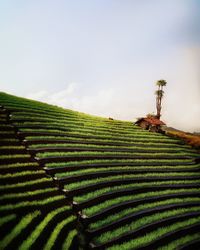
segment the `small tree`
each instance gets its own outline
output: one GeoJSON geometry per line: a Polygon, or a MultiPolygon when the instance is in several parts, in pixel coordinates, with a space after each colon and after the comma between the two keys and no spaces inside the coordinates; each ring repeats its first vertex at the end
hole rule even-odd
{"type": "Polygon", "coordinates": [[[156,104],[157,112],[156,116],[159,120],[161,116],[161,112],[162,104],[161,106],[162,102],[162,99],[164,95],[163,87],[166,86],[167,82],[164,80],[158,80],[156,83],[156,84],[158,87],[158,88],[155,93],[156,95],[156,104]]]}

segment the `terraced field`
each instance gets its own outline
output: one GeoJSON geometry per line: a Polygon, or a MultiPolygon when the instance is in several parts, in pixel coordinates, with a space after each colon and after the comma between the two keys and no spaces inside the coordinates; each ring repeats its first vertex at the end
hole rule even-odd
{"type": "Polygon", "coordinates": [[[182,141],[163,135],[142,130],[131,123],[92,116],[46,104],[0,93],[0,133],[1,137],[0,148],[1,155],[0,160],[0,210],[1,214],[0,223],[1,232],[0,239],[0,249],[57,249],[110,249],[114,250],[145,249],[200,249],[200,165],[195,159],[199,156],[198,152],[186,145],[182,141]]]}

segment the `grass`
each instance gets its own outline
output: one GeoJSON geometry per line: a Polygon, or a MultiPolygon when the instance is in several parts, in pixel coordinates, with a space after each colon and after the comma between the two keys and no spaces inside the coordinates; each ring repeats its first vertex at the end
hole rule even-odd
{"type": "Polygon", "coordinates": [[[11,200],[15,198],[22,198],[26,197],[28,198],[32,196],[40,194],[44,194],[52,191],[56,191],[58,189],[55,187],[53,188],[38,189],[34,191],[30,191],[19,193],[17,193],[5,194],[0,197],[0,201],[7,199],[5,200],[11,200]]]}
{"type": "MultiPolygon", "coordinates": [[[[78,182],[73,182],[65,185],[64,188],[68,190],[75,190],[89,185],[96,184],[102,182],[108,182],[114,180],[126,179],[127,176],[125,175],[126,176],[121,175],[119,179],[119,176],[112,176],[101,178],[95,178],[91,180],[91,179],[78,182]]],[[[181,180],[171,181],[167,180],[157,181],[156,182],[152,180],[151,182],[146,182],[145,184],[145,180],[143,183],[139,183],[135,182],[135,183],[128,184],[122,185],[124,184],[115,185],[117,186],[121,186],[122,188],[135,187],[142,187],[142,185],[146,186],[153,185],[158,185],[167,184],[171,185],[176,184],[182,184],[191,183],[189,184],[195,183],[199,183],[199,180],[181,180]]],[[[111,186],[110,188],[112,188],[111,186]]]]}
{"type": "Polygon", "coordinates": [[[131,201],[144,198],[151,197],[156,197],[160,195],[164,195],[177,194],[183,192],[185,192],[187,196],[188,191],[189,192],[193,192],[199,195],[200,189],[196,188],[190,188],[188,189],[172,189],[174,190],[169,189],[162,191],[151,192],[147,192],[143,193],[130,195],[118,197],[113,199],[109,199],[97,205],[86,208],[83,210],[86,215],[89,216],[94,215],[94,214],[99,212],[114,205],[120,204],[120,203],[124,202],[131,201]]]}
{"type": "Polygon", "coordinates": [[[0,185],[0,191],[4,191],[5,192],[11,190],[11,189],[16,190],[17,190],[17,188],[27,187],[31,187],[31,186],[36,184],[40,184],[44,182],[49,182],[49,184],[53,181],[49,178],[41,178],[39,179],[30,181],[26,181],[18,183],[12,184],[0,185]]]}
{"type": "Polygon", "coordinates": [[[36,211],[33,213],[29,214],[22,218],[20,222],[13,228],[11,232],[4,237],[0,242],[0,248],[3,249],[11,243],[13,239],[17,236],[30,224],[33,219],[40,215],[40,211],[36,211]]]}
{"type": "Polygon", "coordinates": [[[199,217],[188,219],[181,222],[178,222],[171,225],[165,227],[161,227],[156,230],[153,231],[140,237],[138,237],[134,239],[119,245],[115,245],[111,247],[108,247],[107,250],[128,250],[132,249],[133,250],[143,246],[157,239],[162,236],[166,235],[168,233],[179,229],[183,229],[183,228],[194,224],[200,221],[200,215],[199,217]]]}
{"type": "Polygon", "coordinates": [[[200,238],[200,233],[195,233],[193,234],[185,235],[185,236],[173,241],[167,245],[165,246],[159,247],[158,250],[175,250],[179,247],[190,242],[194,240],[199,240],[200,238]]]}
{"type": "Polygon", "coordinates": [[[53,231],[50,236],[46,244],[43,249],[44,250],[50,250],[52,249],[59,234],[62,229],[76,219],[76,217],[75,216],[71,216],[66,219],[58,223],[53,231]]]}
{"type": "Polygon", "coordinates": [[[0,169],[2,169],[9,168],[7,169],[11,168],[15,168],[17,169],[22,167],[26,168],[24,167],[37,167],[39,166],[37,162],[29,162],[25,163],[18,163],[10,164],[2,165],[1,164],[0,169]]]}
{"type": "MultiPolygon", "coordinates": [[[[85,143],[87,142],[94,143],[108,143],[122,144],[126,144],[127,146],[136,145],[134,144],[138,142],[141,144],[151,146],[151,145],[158,146],[172,146],[176,145],[178,141],[176,140],[171,140],[168,139],[163,142],[159,142],[154,140],[152,140],[149,138],[142,138],[144,139],[135,138],[129,141],[125,140],[116,140],[98,138],[100,139],[81,138],[81,137],[79,138],[67,136],[66,137],[60,136],[53,136],[48,135],[40,136],[34,135],[36,136],[26,136],[26,139],[30,141],[39,140],[44,140],[44,141],[49,139],[54,140],[66,140],[71,141],[69,140],[77,141],[81,141],[85,143]]],[[[189,146],[183,145],[181,145],[181,148],[189,148],[189,146]]]]}
{"type": "MultiPolygon", "coordinates": [[[[162,152],[168,152],[166,153],[172,152],[183,151],[183,148],[179,147],[174,148],[172,147],[159,148],[158,146],[156,147],[148,147],[148,146],[144,144],[143,147],[141,145],[140,147],[136,146],[130,146],[126,147],[122,146],[106,146],[90,144],[85,144],[67,143],[61,143],[63,144],[54,143],[48,144],[50,143],[46,144],[38,144],[32,145],[28,148],[33,149],[47,148],[45,149],[51,148],[55,148],[59,150],[59,149],[66,148],[78,148],[85,149],[89,148],[94,149],[101,149],[114,150],[114,149],[118,151],[123,150],[131,150],[151,152],[151,151],[162,152]]],[[[188,154],[190,152],[188,148],[187,150],[188,154]]],[[[186,151],[185,149],[184,152],[186,151]]]]}
{"type": "Polygon", "coordinates": [[[88,136],[92,138],[99,138],[123,140],[123,139],[127,141],[132,141],[135,139],[139,138],[143,140],[144,139],[154,140],[159,142],[160,141],[162,142],[167,141],[169,142],[174,141],[178,142],[178,140],[171,138],[170,139],[166,137],[160,137],[156,135],[150,134],[149,134],[147,138],[147,135],[138,134],[140,135],[135,134],[134,136],[129,134],[125,134],[123,135],[120,133],[114,133],[116,132],[111,133],[103,131],[104,132],[99,132],[97,133],[94,129],[92,130],[80,130],[72,131],[68,130],[64,131],[57,129],[41,129],[37,128],[33,129],[27,128],[21,128],[20,131],[23,132],[37,132],[44,133],[48,132],[50,135],[51,133],[62,134],[68,136],[75,136],[86,137],[88,136]],[[94,134],[95,132],[95,136],[94,134]]]}
{"type": "MultiPolygon", "coordinates": [[[[115,165],[110,167],[98,166],[98,164],[95,169],[92,165],[91,167],[86,165],[88,169],[84,169],[84,166],[81,170],[78,165],[78,167],[74,167],[73,172],[74,170],[74,174],[77,173],[84,171],[89,172],[95,170],[95,172],[109,170],[113,171],[118,170],[125,170],[144,171],[155,171],[155,173],[158,169],[158,171],[163,170],[163,171],[168,170],[178,170],[182,169],[187,171],[188,169],[191,170],[198,170],[200,166],[199,164],[195,165],[179,165],[175,166],[165,165],[158,166],[154,165],[134,166],[135,165],[115,166],[115,165]]],[[[68,171],[72,171],[70,168],[70,170],[66,168],[66,169],[63,170],[63,172],[67,170],[68,171]]],[[[62,169],[62,167],[55,167],[55,169],[62,169]]],[[[81,164],[80,165],[81,167],[81,164]]]]}
{"type": "Polygon", "coordinates": [[[184,214],[190,212],[195,212],[200,211],[200,207],[192,207],[188,208],[185,208],[175,209],[157,213],[154,214],[149,216],[145,216],[140,219],[139,219],[128,224],[111,231],[106,232],[95,238],[95,241],[99,243],[104,243],[110,240],[118,237],[121,236],[126,233],[137,230],[138,229],[143,226],[145,226],[152,223],[160,221],[160,220],[168,218],[174,216],[184,214]]]}
{"type": "Polygon", "coordinates": [[[29,175],[36,176],[39,174],[44,174],[44,171],[42,170],[38,170],[36,171],[25,171],[17,173],[10,174],[10,173],[4,175],[0,175],[0,180],[4,180],[10,178],[15,178],[29,175]]]}
{"type": "MultiPolygon", "coordinates": [[[[84,123],[77,120],[77,121],[67,119],[57,118],[51,118],[49,119],[49,123],[41,121],[41,118],[43,119],[45,115],[35,117],[35,121],[39,118],[40,121],[37,122],[33,122],[31,124],[31,128],[35,126],[36,129],[38,126],[48,130],[57,130],[68,131],[73,130],[78,132],[89,132],[94,131],[99,133],[97,134],[102,134],[103,132],[106,134],[113,134],[113,131],[116,135],[118,134],[125,135],[135,136],[139,135],[143,136],[146,135],[150,136],[150,135],[147,131],[137,130],[132,126],[132,127],[124,129],[119,129],[119,127],[113,126],[112,127],[108,126],[104,126],[93,123],[84,122],[84,123]],[[55,119],[59,119],[60,121],[59,122],[55,119]]],[[[17,124],[19,128],[24,129],[30,129],[30,123],[26,122],[25,123],[25,124],[15,122],[15,124],[17,124]]],[[[161,137],[161,135],[160,134],[152,133],[152,135],[159,137],[161,137]]],[[[21,119],[23,120],[27,118],[23,117],[16,117],[16,119],[21,119]]]]}
{"type": "MultiPolygon", "coordinates": [[[[121,171],[122,174],[122,172],[131,171],[136,171],[135,173],[137,174],[137,171],[144,171],[145,172],[152,171],[156,172],[161,170],[166,171],[171,171],[175,172],[177,169],[177,171],[181,169],[182,171],[183,172],[188,170],[189,169],[194,171],[194,173],[196,169],[198,172],[199,167],[198,166],[194,167],[194,166],[187,165],[185,166],[141,166],[137,167],[131,166],[119,166],[107,167],[103,167],[89,168],[85,169],[83,168],[81,169],[77,168],[77,170],[74,166],[74,171],[66,169],[65,169],[61,172],[65,172],[63,174],[57,174],[58,177],[63,175],[64,176],[72,176],[81,174],[92,173],[96,173],[104,171],[121,171]],[[70,172],[66,172],[67,170],[70,172]]],[[[59,167],[57,168],[56,166],[56,169],[59,169],[59,167]]]]}
{"type": "Polygon", "coordinates": [[[30,155],[26,154],[12,154],[10,155],[0,155],[0,160],[9,159],[13,159],[20,158],[18,159],[23,158],[30,158],[30,155]]]}
{"type": "Polygon", "coordinates": [[[168,153],[154,153],[153,155],[150,153],[133,153],[123,152],[125,153],[117,152],[95,152],[87,151],[81,152],[77,151],[79,152],[49,152],[39,153],[38,152],[37,157],[41,158],[54,157],[76,156],[76,157],[81,156],[133,156],[138,157],[140,156],[153,158],[162,157],[170,157],[187,156],[187,154],[183,152],[179,153],[172,153],[174,154],[168,153]]]}
{"type": "MultiPolygon", "coordinates": [[[[143,165],[148,163],[153,165],[154,164],[158,165],[157,162],[160,164],[168,164],[172,163],[171,159],[156,159],[158,160],[152,159],[127,159],[129,160],[123,159],[95,159],[93,160],[74,161],[67,161],[57,163],[55,162],[45,164],[46,167],[63,167],[67,166],[72,167],[80,166],[80,165],[84,167],[84,166],[88,166],[92,165],[93,167],[94,163],[97,167],[99,165],[103,165],[107,166],[110,164],[122,164],[127,166],[131,164],[132,165],[143,165]]],[[[179,164],[177,163],[181,163],[184,161],[181,159],[173,159],[173,163],[179,164]]],[[[192,162],[191,159],[184,159],[185,164],[186,163],[190,163],[192,162]]]]}
{"type": "Polygon", "coordinates": [[[17,204],[11,204],[1,205],[0,208],[0,212],[11,211],[14,209],[25,208],[23,207],[38,206],[44,206],[49,205],[50,207],[50,203],[61,200],[65,197],[62,195],[58,195],[56,196],[50,197],[43,200],[26,201],[15,203],[17,204]]]}
{"type": "Polygon", "coordinates": [[[62,207],[53,211],[48,214],[47,215],[32,232],[28,237],[21,245],[19,248],[19,250],[21,250],[30,249],[33,244],[40,235],[45,228],[48,224],[54,217],[55,216],[60,213],[65,211],[66,209],[66,207],[62,207]]]}
{"type": "Polygon", "coordinates": [[[0,227],[1,227],[5,224],[15,219],[16,219],[16,214],[11,214],[0,218],[0,227]]]}
{"type": "Polygon", "coordinates": [[[12,138],[1,138],[1,142],[18,142],[18,139],[12,138]]]}
{"type": "Polygon", "coordinates": [[[11,135],[9,134],[13,135],[16,133],[13,131],[0,131],[0,135],[11,135]]]}
{"type": "Polygon", "coordinates": [[[25,149],[25,147],[23,146],[0,146],[0,150],[4,150],[4,149],[8,150],[11,149],[9,150],[14,149],[25,149]]]}
{"type": "Polygon", "coordinates": [[[124,189],[124,190],[129,188],[133,188],[133,192],[134,192],[134,188],[139,187],[151,187],[152,183],[151,185],[149,184],[146,185],[142,183],[140,184],[142,185],[138,184],[126,185],[110,187],[100,189],[80,195],[81,196],[76,196],[74,197],[74,201],[79,202],[77,203],[85,202],[107,193],[116,191],[120,191],[124,189]]]}
{"type": "MultiPolygon", "coordinates": [[[[95,168],[90,169],[86,169],[74,171],[64,172],[66,173],[60,173],[56,174],[56,177],[67,177],[79,175],[90,174],[97,174],[104,171],[105,172],[107,172],[118,171],[120,175],[125,174],[132,169],[130,168],[132,167],[117,167],[115,168],[104,168],[96,170],[95,168]]],[[[166,174],[165,172],[161,173],[156,173],[156,169],[155,171],[154,169],[155,173],[132,174],[128,175],[127,174],[127,178],[135,178],[152,177],[161,177],[166,176],[166,174]]],[[[196,172],[169,172],[168,171],[167,176],[199,176],[200,178],[200,173],[196,172]]]]}
{"type": "MultiPolygon", "coordinates": [[[[67,161],[62,158],[60,163],[53,162],[44,164],[48,168],[55,168],[54,171],[62,167],[65,172],[56,174],[59,178],[63,176],[68,177],[93,173],[98,176],[101,171],[107,172],[118,171],[118,175],[114,176],[102,177],[73,182],[64,186],[69,190],[74,190],[94,185],[93,191],[87,191],[81,195],[77,194],[72,200],[79,202],[84,202],[110,192],[116,192],[121,190],[156,186],[158,191],[132,194],[123,196],[119,193],[118,197],[99,202],[94,200],[91,206],[83,209],[83,214],[91,216],[124,202],[140,199],[144,200],[135,207],[128,207],[117,213],[108,215],[88,226],[92,230],[116,221],[135,212],[153,208],[163,205],[188,202],[199,202],[200,188],[167,188],[162,191],[158,189],[163,185],[190,184],[199,183],[199,180],[191,180],[186,176],[198,176],[198,169],[200,164],[194,164],[194,158],[198,155],[190,146],[182,144],[179,138],[174,138],[163,135],[142,130],[130,122],[124,122],[116,120],[110,121],[106,118],[96,117],[46,104],[0,93],[0,104],[11,112],[11,120],[7,123],[12,123],[19,131],[36,134],[33,136],[25,136],[28,141],[29,149],[36,149],[45,148],[47,152],[36,154],[41,157],[61,156],[76,159],[75,161],[67,161]],[[152,181],[139,183],[130,181],[133,177],[142,178],[152,177],[152,181]],[[128,180],[128,184],[109,186],[109,181],[128,180]],[[59,152],[65,147],[73,150],[77,148],[86,152],[59,152]],[[184,176],[185,179],[174,181],[169,179],[173,176],[184,176]],[[106,182],[106,187],[97,189],[94,184],[106,182]],[[144,175],[137,173],[128,175],[127,171],[140,171],[146,171],[144,175]],[[155,181],[158,176],[163,177],[167,176],[169,180],[155,181]],[[166,195],[165,200],[157,201],[158,195],[166,195]],[[49,147],[56,147],[57,152],[48,152],[49,147]],[[186,193],[184,198],[175,198],[182,192],[186,193]],[[80,157],[91,157],[95,160],[84,160],[80,157]],[[163,173],[167,168],[176,172],[163,173]],[[154,201],[147,202],[147,197],[152,197],[154,201]],[[124,159],[129,157],[134,157],[137,159],[124,159]],[[188,195],[193,192],[193,199],[188,195]],[[41,140],[39,144],[34,140],[41,140]],[[105,150],[111,152],[97,152],[105,150]],[[148,171],[156,171],[150,174],[148,171]],[[160,169],[164,171],[159,174],[160,169]],[[187,169],[191,171],[186,173],[187,169]]],[[[77,216],[68,216],[71,207],[57,207],[65,201],[65,195],[51,195],[53,191],[58,190],[54,186],[51,178],[38,178],[34,180],[27,181],[26,175],[35,178],[46,172],[33,168],[40,166],[35,162],[30,162],[29,154],[9,153],[1,156],[0,179],[4,182],[12,180],[19,183],[1,184],[0,189],[2,195],[0,199],[5,205],[0,205],[0,212],[7,215],[0,218],[0,226],[18,223],[7,232],[6,238],[1,238],[6,246],[22,236],[28,225],[31,229],[33,219],[37,217],[37,221],[29,235],[17,244],[20,250],[25,250],[35,248],[38,239],[44,238],[42,247],[46,250],[55,248],[62,245],[63,250],[73,248],[73,241],[79,232],[72,225],[77,216]],[[47,229],[53,230],[44,236],[47,229]],[[34,210],[29,215],[25,214],[30,210],[34,210]],[[66,229],[66,235],[65,240],[63,237],[66,229]],[[65,218],[65,211],[68,211],[65,218]],[[58,242],[61,238],[63,242],[58,242]]],[[[26,148],[14,137],[15,132],[11,130],[9,124],[5,124],[4,114],[0,116],[2,123],[0,134],[4,137],[1,141],[0,150],[16,150],[26,148]]],[[[177,213],[185,213],[187,209],[172,210],[148,217],[149,221],[163,218],[177,213]]],[[[129,232],[130,227],[138,224],[127,223],[125,227],[113,230],[113,235],[103,236],[103,234],[97,238],[105,237],[102,242],[124,232],[129,232]]],[[[125,246],[131,249],[139,242],[139,246],[157,236],[154,231],[147,238],[141,237],[135,242],[125,246]]],[[[148,222],[147,217],[142,217],[140,223],[148,222]]],[[[158,233],[166,233],[168,229],[162,230],[158,233]]],[[[121,246],[116,246],[117,250],[121,250],[121,246]]]]}
{"type": "Polygon", "coordinates": [[[66,250],[70,249],[70,247],[74,238],[78,233],[76,229],[75,229],[71,231],[70,232],[67,237],[62,246],[62,250],[66,250]]]}
{"type": "Polygon", "coordinates": [[[122,210],[119,212],[106,217],[106,218],[95,222],[90,224],[89,227],[91,229],[97,229],[101,227],[117,221],[117,220],[121,219],[126,216],[131,215],[134,213],[144,210],[158,207],[159,206],[174,204],[183,204],[189,202],[200,202],[200,198],[196,197],[192,198],[191,197],[187,198],[179,198],[167,199],[162,201],[152,202],[146,204],[138,205],[138,206],[122,210]]]}
{"type": "MultiPolygon", "coordinates": [[[[138,187],[142,188],[143,187],[151,187],[152,183],[150,184],[145,184],[141,183],[141,185],[139,184],[133,184],[128,186],[128,185],[117,186],[104,188],[96,190],[94,190],[85,194],[79,195],[81,196],[75,196],[73,200],[79,203],[87,201],[91,199],[93,199],[97,197],[110,192],[119,191],[127,188],[133,188],[133,192],[134,192],[134,188],[138,187]]],[[[155,184],[155,186],[163,187],[162,186],[162,185],[155,184]]]]}

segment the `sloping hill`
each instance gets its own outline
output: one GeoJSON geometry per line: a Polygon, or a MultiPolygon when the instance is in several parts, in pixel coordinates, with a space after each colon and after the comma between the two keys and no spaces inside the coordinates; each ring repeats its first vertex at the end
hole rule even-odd
{"type": "Polygon", "coordinates": [[[0,249],[7,249],[73,249],[103,249],[179,249],[198,249],[200,242],[200,164],[195,164],[195,159],[198,155],[196,151],[179,140],[159,134],[147,132],[135,126],[130,122],[126,122],[96,117],[46,104],[1,93],[0,98],[0,133],[1,137],[0,148],[0,190],[1,194],[0,203],[1,218],[0,223],[1,230],[0,249]]]}

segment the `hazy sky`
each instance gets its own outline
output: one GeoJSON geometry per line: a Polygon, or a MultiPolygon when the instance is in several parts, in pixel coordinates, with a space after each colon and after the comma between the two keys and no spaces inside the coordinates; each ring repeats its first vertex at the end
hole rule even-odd
{"type": "Polygon", "coordinates": [[[116,118],[130,120],[155,111],[155,82],[160,79],[164,79],[168,82],[163,103],[163,112],[162,118],[168,125],[189,131],[200,130],[200,0],[68,0],[0,0],[0,90],[20,96],[39,100],[84,112],[104,116],[110,116],[116,118]]]}

